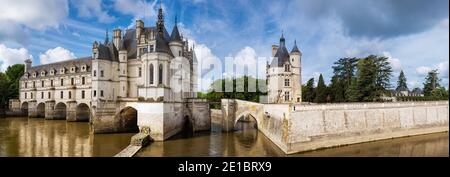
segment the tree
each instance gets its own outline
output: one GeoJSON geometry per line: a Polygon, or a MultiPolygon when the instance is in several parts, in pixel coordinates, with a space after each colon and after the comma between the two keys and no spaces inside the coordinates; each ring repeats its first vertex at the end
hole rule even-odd
{"type": "Polygon", "coordinates": [[[424,85],[423,91],[425,96],[431,96],[432,91],[437,88],[440,87],[440,81],[441,81],[438,77],[438,70],[433,70],[429,72],[425,80],[424,85]]]}
{"type": "Polygon", "coordinates": [[[331,82],[329,90],[330,98],[332,102],[337,102],[337,103],[346,101],[345,100],[345,92],[344,87],[345,83],[338,78],[340,77],[334,76],[333,76],[331,80],[331,82]]]}
{"type": "MultiPolygon", "coordinates": [[[[343,90],[348,90],[351,84],[353,78],[357,69],[357,64],[359,60],[360,59],[354,58],[342,58],[335,62],[333,67],[334,77],[336,77],[339,81],[343,90]]],[[[344,96],[344,101],[347,100],[345,93],[344,96]]]]}
{"type": "Polygon", "coordinates": [[[407,85],[407,81],[403,71],[401,71],[399,77],[398,76],[397,86],[396,90],[399,91],[405,91],[409,90],[407,85]]]}
{"type": "Polygon", "coordinates": [[[9,99],[18,98],[19,96],[19,83],[20,79],[23,75],[24,71],[24,65],[20,64],[16,64],[16,65],[9,66],[5,72],[6,73],[0,73],[0,108],[6,108],[8,105],[9,99]]]}
{"type": "Polygon", "coordinates": [[[431,92],[431,96],[433,99],[440,100],[448,100],[449,96],[449,94],[447,90],[444,89],[446,88],[440,87],[439,87],[435,89],[431,92]]]}
{"type": "Polygon", "coordinates": [[[327,100],[327,86],[326,86],[324,81],[323,76],[321,73],[320,75],[317,87],[315,91],[316,95],[314,101],[314,102],[319,103],[325,103],[327,100]]]}
{"type": "Polygon", "coordinates": [[[315,78],[312,78],[309,80],[308,81],[306,85],[302,90],[303,94],[302,92],[303,100],[306,102],[313,102],[315,97],[314,79],[315,78]]]}
{"type": "Polygon", "coordinates": [[[377,89],[377,67],[374,59],[370,57],[362,59],[358,62],[358,71],[357,82],[356,86],[359,91],[358,99],[359,101],[370,102],[374,101],[377,97],[378,96],[377,89]]]}
{"type": "Polygon", "coordinates": [[[391,67],[387,57],[371,55],[366,58],[368,59],[373,60],[374,65],[375,69],[375,88],[376,96],[379,97],[389,89],[391,88],[390,78],[392,77],[392,67],[391,67]]]}
{"type": "Polygon", "coordinates": [[[361,94],[359,89],[358,86],[357,78],[353,77],[351,80],[351,84],[347,90],[345,90],[346,101],[347,100],[349,102],[356,102],[360,101],[361,94]]]}

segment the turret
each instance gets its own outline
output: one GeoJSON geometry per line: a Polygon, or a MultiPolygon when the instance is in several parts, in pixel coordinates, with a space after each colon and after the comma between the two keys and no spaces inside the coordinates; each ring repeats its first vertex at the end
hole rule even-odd
{"type": "Polygon", "coordinates": [[[98,59],[99,53],[98,45],[99,45],[97,41],[96,41],[93,43],[92,54],[93,52],[92,57],[95,61],[95,59],[98,59]]]}
{"type": "Polygon", "coordinates": [[[113,30],[113,42],[117,49],[119,49],[121,41],[121,31],[120,29],[117,29],[113,30]]]}
{"type": "Polygon", "coordinates": [[[136,39],[138,40],[140,39],[140,35],[143,34],[144,28],[144,22],[141,20],[136,20],[136,39]]]}
{"type": "Polygon", "coordinates": [[[300,67],[301,63],[301,57],[302,53],[300,51],[297,46],[296,39],[294,45],[294,46],[290,54],[292,59],[291,60],[292,65],[295,67],[300,67]]]}
{"type": "Polygon", "coordinates": [[[28,71],[32,66],[32,60],[31,59],[27,59],[26,61],[25,59],[25,69],[24,67],[25,72],[29,72],[28,71]]]}
{"type": "Polygon", "coordinates": [[[175,57],[180,57],[184,54],[182,54],[183,46],[183,42],[177,26],[177,18],[175,18],[175,25],[172,31],[171,37],[171,41],[169,43],[170,48],[175,57]]]}

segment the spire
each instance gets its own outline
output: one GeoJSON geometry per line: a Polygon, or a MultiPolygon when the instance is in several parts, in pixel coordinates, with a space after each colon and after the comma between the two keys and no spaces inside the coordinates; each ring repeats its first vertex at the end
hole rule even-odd
{"type": "Polygon", "coordinates": [[[104,45],[106,45],[110,42],[109,41],[108,28],[107,30],[106,28],[106,33],[104,45]]]}
{"type": "Polygon", "coordinates": [[[182,38],[179,32],[177,25],[177,17],[175,17],[175,23],[174,27],[172,31],[171,37],[171,41],[175,41],[182,42],[182,38]]]}
{"type": "Polygon", "coordinates": [[[291,53],[297,52],[300,53],[300,51],[297,46],[296,40],[295,40],[293,49],[292,49],[291,53]]]}
{"type": "Polygon", "coordinates": [[[282,31],[282,35],[280,39],[280,47],[285,46],[285,40],[284,35],[284,31],[282,31]]]}
{"type": "Polygon", "coordinates": [[[163,36],[164,34],[164,18],[162,6],[162,0],[160,0],[160,7],[158,11],[158,15],[157,28],[160,35],[163,36]]]}

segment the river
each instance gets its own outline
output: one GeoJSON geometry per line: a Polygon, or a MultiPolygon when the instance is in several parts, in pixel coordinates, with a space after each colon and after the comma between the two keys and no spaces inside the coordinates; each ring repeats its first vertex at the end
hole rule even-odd
{"type": "MultiPolygon", "coordinates": [[[[132,134],[92,134],[88,123],[75,123],[63,121],[48,121],[41,119],[13,118],[0,119],[0,157],[104,157],[113,156],[128,146],[132,134]]],[[[135,156],[142,157],[201,157],[205,156],[218,157],[228,156],[237,157],[277,157],[286,155],[253,127],[251,123],[240,122],[240,131],[229,133],[222,133],[219,126],[212,124],[212,132],[200,132],[189,138],[182,134],[176,136],[165,142],[155,142],[143,149],[135,156]]],[[[288,156],[343,156],[396,157],[449,156],[449,137],[448,132],[435,134],[425,135],[372,142],[314,151],[296,154],[288,156]]]]}

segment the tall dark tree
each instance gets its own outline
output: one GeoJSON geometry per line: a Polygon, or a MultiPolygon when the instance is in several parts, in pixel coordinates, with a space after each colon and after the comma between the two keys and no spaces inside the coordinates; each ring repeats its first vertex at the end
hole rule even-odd
{"type": "Polygon", "coordinates": [[[440,83],[441,79],[438,78],[438,70],[433,70],[431,71],[430,71],[425,79],[423,91],[425,96],[431,96],[432,91],[439,87],[440,87],[440,83]]]}
{"type": "Polygon", "coordinates": [[[390,78],[392,77],[392,73],[393,71],[389,61],[387,57],[381,56],[380,56],[371,55],[366,58],[374,61],[373,62],[375,67],[375,87],[376,91],[375,91],[378,97],[382,95],[384,93],[389,89],[391,88],[390,78]]]}
{"type": "Polygon", "coordinates": [[[19,96],[19,82],[24,72],[24,65],[20,64],[16,64],[16,65],[9,66],[5,72],[6,73],[0,73],[0,108],[5,108],[9,105],[8,104],[9,99],[18,98],[19,96]]]}
{"type": "Polygon", "coordinates": [[[397,86],[396,90],[399,91],[405,91],[409,90],[407,85],[407,81],[403,71],[401,71],[399,77],[398,76],[397,86]]]}
{"type": "Polygon", "coordinates": [[[359,96],[358,101],[370,102],[374,101],[378,96],[377,89],[377,67],[374,59],[370,57],[362,59],[358,63],[358,67],[357,84],[357,88],[359,91],[359,96]]]}
{"type": "Polygon", "coordinates": [[[345,83],[342,82],[337,76],[333,76],[331,80],[331,82],[329,90],[330,98],[332,102],[337,102],[337,103],[341,102],[345,102],[345,92],[344,87],[345,83]]]}
{"type": "Polygon", "coordinates": [[[356,102],[360,101],[361,95],[361,93],[358,86],[358,82],[356,77],[354,77],[351,79],[351,83],[348,89],[346,90],[345,91],[346,101],[351,102],[356,102]]]}
{"type": "MultiPolygon", "coordinates": [[[[342,85],[341,84],[343,90],[347,90],[350,86],[352,81],[352,78],[355,76],[357,68],[357,64],[359,59],[355,58],[342,58],[335,62],[333,67],[334,76],[338,78],[342,85]]],[[[344,95],[344,100],[347,100],[345,94],[344,95]]]]}
{"type": "Polygon", "coordinates": [[[315,97],[314,79],[315,78],[311,78],[307,83],[302,90],[302,98],[304,102],[313,102],[315,97]]]}
{"type": "Polygon", "coordinates": [[[326,86],[324,81],[323,76],[324,75],[320,74],[317,87],[315,91],[316,94],[314,102],[319,103],[325,103],[327,100],[327,86],[326,86]]]}

